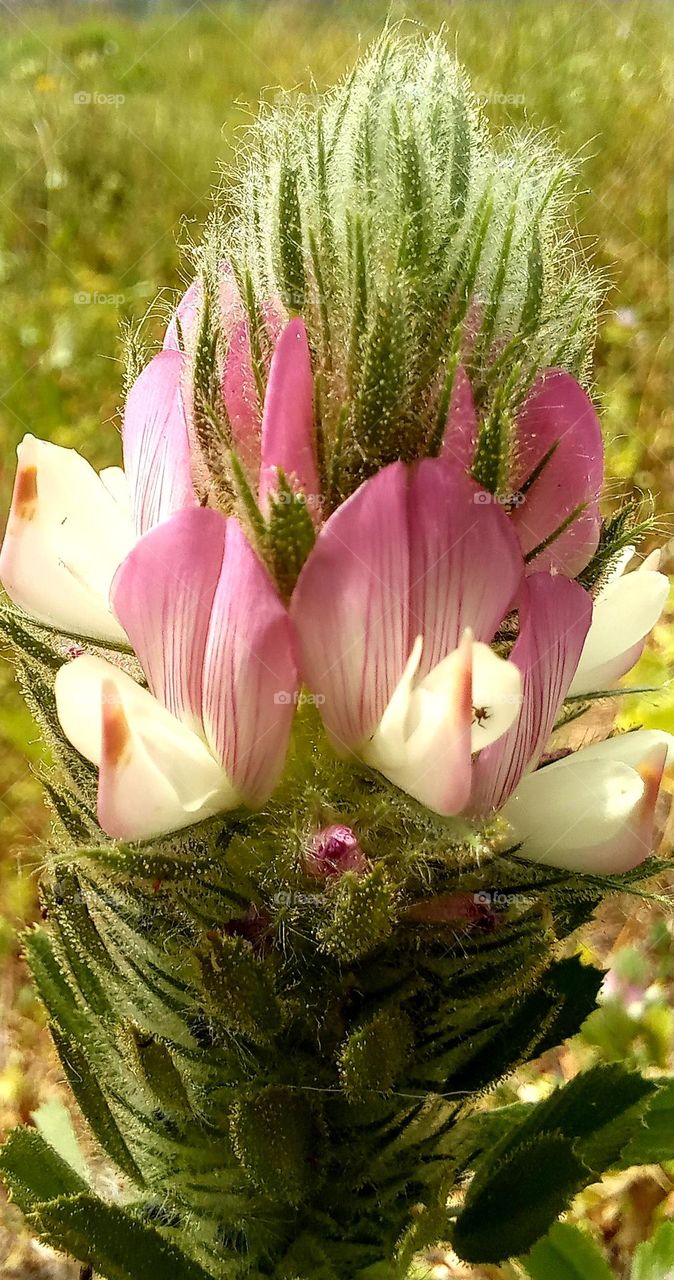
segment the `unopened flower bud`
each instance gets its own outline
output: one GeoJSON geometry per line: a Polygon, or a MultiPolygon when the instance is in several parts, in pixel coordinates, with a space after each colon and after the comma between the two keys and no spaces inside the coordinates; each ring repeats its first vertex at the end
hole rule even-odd
{"type": "Polygon", "coordinates": [[[362,872],[366,869],[367,861],[360,847],[357,836],[351,828],[345,825],[335,824],[323,829],[312,838],[305,855],[305,868],[309,874],[321,877],[340,875],[348,871],[362,872]]]}
{"type": "Polygon", "coordinates": [[[490,895],[481,892],[446,894],[412,904],[406,911],[406,919],[415,923],[434,925],[450,924],[466,928],[475,927],[491,929],[496,919],[490,905],[490,895]]]}
{"type": "Polygon", "coordinates": [[[250,943],[255,948],[263,948],[271,923],[271,919],[267,912],[252,904],[248,910],[245,916],[233,918],[224,925],[222,931],[230,937],[239,937],[250,943]]]}

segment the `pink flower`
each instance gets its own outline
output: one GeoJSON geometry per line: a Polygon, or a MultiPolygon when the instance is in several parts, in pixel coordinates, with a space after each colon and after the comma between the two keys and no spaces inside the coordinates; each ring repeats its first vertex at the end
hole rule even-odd
{"type": "Polygon", "coordinates": [[[301,674],[318,699],[326,728],[338,752],[356,755],[437,814],[485,817],[502,811],[521,856],[552,865],[602,873],[625,870],[646,858],[657,841],[655,811],[665,759],[674,757],[674,737],[665,733],[639,732],[590,747],[538,769],[562,703],[574,677],[591,626],[592,599],[581,586],[558,573],[528,572],[512,520],[458,467],[441,458],[408,466],[396,462],[365,483],[325,524],[299,578],[290,606],[299,641],[301,674]]]}
{"type": "MultiPolygon", "coordinates": [[[[26,435],[18,451],[18,467],[10,515],[0,558],[0,578],[12,600],[35,619],[67,633],[97,640],[124,643],[127,637],[110,609],[109,596],[113,575],[139,537],[175,513],[199,505],[192,476],[199,465],[191,424],[190,393],[191,357],[177,349],[169,326],[166,345],[139,375],[128,396],[123,423],[123,468],[109,468],[98,475],[78,453],[26,435]]],[[[306,493],[313,519],[320,519],[319,485],[315,456],[313,416],[313,380],[307,335],[302,321],[293,319],[281,332],[271,360],[264,410],[259,421],[249,418],[247,436],[238,418],[242,456],[254,465],[261,509],[266,513],[281,469],[293,487],[306,493]]],[[[186,326],[194,320],[195,296],[189,289],[178,310],[186,326]]]]}
{"type": "Polygon", "coordinates": [[[197,504],[191,479],[188,433],[180,389],[186,361],[177,351],[165,351],[154,357],[138,378],[129,395],[124,417],[123,440],[125,471],[113,466],[97,474],[87,461],[75,451],[27,435],[18,448],[18,465],[10,514],[0,557],[0,578],[12,600],[38,621],[70,634],[119,643],[127,640],[122,627],[110,610],[109,596],[113,575],[140,535],[178,511],[197,504]]]}
{"type": "MultiPolygon", "coordinates": [[[[529,572],[552,571],[572,578],[586,566],[597,547],[600,527],[599,499],[603,478],[603,446],[600,421],[586,393],[568,372],[551,368],[539,377],[517,418],[510,472],[503,485],[504,497],[511,507],[510,516],[529,561],[529,572]]],[[[462,366],[456,374],[442,449],[443,456],[469,470],[473,467],[478,436],[478,422],[471,387],[462,366]]]]}
{"type": "Polygon", "coordinates": [[[320,699],[321,714],[336,749],[355,754],[440,815],[489,811],[502,806],[532,762],[540,756],[576,667],[591,617],[591,599],[578,584],[546,574],[525,575],[525,564],[514,528],[503,510],[459,468],[441,459],[428,459],[410,467],[396,462],[368,481],[328,519],[301,574],[290,606],[300,646],[302,676],[320,699]],[[507,661],[493,646],[505,618],[514,608],[519,612],[520,634],[507,661]]]}
{"type": "Polygon", "coordinates": [[[78,751],[99,767],[98,816],[102,829],[115,838],[134,840],[157,836],[242,804],[255,806],[267,800],[282,771],[291,724],[297,679],[289,618],[268,575],[247,542],[237,522],[214,511],[193,508],[177,514],[143,536],[118,571],[111,590],[114,613],[132,643],[149,684],[146,690],[118,667],[89,654],[61,667],[56,680],[57,711],[64,733],[78,751]]]}

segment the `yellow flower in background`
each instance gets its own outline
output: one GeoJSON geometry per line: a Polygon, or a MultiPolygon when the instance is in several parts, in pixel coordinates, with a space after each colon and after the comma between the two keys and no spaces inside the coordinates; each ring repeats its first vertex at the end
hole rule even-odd
{"type": "Polygon", "coordinates": [[[58,89],[60,81],[50,74],[43,73],[35,80],[35,89],[41,93],[51,93],[58,89]]]}

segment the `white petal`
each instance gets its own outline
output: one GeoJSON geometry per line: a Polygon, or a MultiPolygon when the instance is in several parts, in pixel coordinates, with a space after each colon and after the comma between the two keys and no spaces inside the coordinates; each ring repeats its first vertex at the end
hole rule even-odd
{"type": "Polygon", "coordinates": [[[143,839],[177,830],[201,819],[238,806],[240,798],[202,740],[173,717],[151,694],[118,668],[93,655],[85,655],[63,666],[57,674],[55,690],[59,719],[65,734],[79,752],[100,767],[98,813],[100,824],[109,835],[122,839],[143,839]]]}
{"type": "Polygon", "coordinates": [[[663,769],[674,744],[671,735],[645,731],[600,743],[540,769],[523,779],[514,795],[501,812],[511,825],[515,839],[521,843],[520,855],[539,863],[587,873],[619,873],[637,865],[652,852],[657,839],[654,826],[654,813],[663,769]]]}
{"type": "Polygon", "coordinates": [[[639,729],[630,732],[622,733],[583,748],[581,754],[584,760],[596,759],[623,762],[636,769],[644,757],[656,748],[664,748],[666,752],[666,767],[670,767],[674,762],[674,735],[662,730],[639,729]]]}
{"type": "Polygon", "coordinates": [[[609,573],[605,583],[605,586],[622,576],[633,559],[636,552],[636,546],[632,544],[628,544],[618,555],[615,563],[609,573]]]}
{"type": "Polygon", "coordinates": [[[423,637],[417,638],[404,672],[373,736],[362,752],[363,758],[397,786],[434,811],[446,815],[458,813],[466,803],[470,792],[471,770],[470,752],[472,636],[467,631],[461,645],[444,659],[415,687],[414,680],[423,652],[423,637]]]}
{"type": "Polygon", "coordinates": [[[650,557],[637,571],[614,578],[607,584],[594,602],[592,621],[569,693],[573,695],[606,689],[632,666],[636,647],[649,633],[660,617],[665,606],[669,589],[669,578],[650,567],[654,563],[650,557]]]}
{"type": "Polygon", "coordinates": [[[108,608],[109,591],[113,575],[135,540],[128,512],[115,499],[108,485],[79,454],[27,435],[18,450],[18,465],[10,516],[0,558],[0,577],[12,600],[36,619],[74,635],[124,642],[126,636],[108,608]]]}
{"type": "Polygon", "coordinates": [[[128,480],[123,468],[118,466],[111,466],[101,470],[99,474],[100,479],[123,513],[128,516],[131,523],[131,501],[128,480]]]}
{"type": "Polygon", "coordinates": [[[475,643],[473,647],[473,666],[472,699],[474,712],[471,747],[475,753],[500,738],[510,727],[518,715],[522,701],[522,679],[520,670],[515,664],[500,657],[487,644],[475,643]]]}
{"type": "Polygon", "coordinates": [[[414,694],[414,678],[417,672],[423,648],[423,637],[418,635],[403,672],[376,730],[363,752],[367,762],[387,775],[394,770],[404,769],[408,759],[407,743],[410,732],[409,722],[411,718],[414,694]]]}
{"type": "Polygon", "coordinates": [[[521,679],[519,669],[498,657],[487,645],[474,641],[468,629],[459,647],[450,653],[415,685],[415,679],[423,654],[423,637],[417,637],[403,674],[374,734],[362,752],[363,758],[396,785],[436,812],[447,814],[459,812],[467,802],[471,781],[471,753],[493,741],[508,729],[518,713],[521,700],[521,679]]]}

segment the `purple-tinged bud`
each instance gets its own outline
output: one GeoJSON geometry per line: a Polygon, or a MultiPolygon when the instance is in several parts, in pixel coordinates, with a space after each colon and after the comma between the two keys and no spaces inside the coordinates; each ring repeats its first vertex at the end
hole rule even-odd
{"type": "Polygon", "coordinates": [[[479,928],[490,932],[496,923],[496,916],[490,906],[490,894],[476,893],[456,893],[439,896],[412,904],[405,912],[406,919],[415,923],[434,925],[453,925],[468,928],[479,928]]]}
{"type": "Polygon", "coordinates": [[[305,853],[305,869],[309,874],[319,877],[325,877],[343,874],[348,871],[362,872],[366,870],[367,861],[360,847],[357,836],[351,828],[345,825],[334,824],[325,828],[313,837],[305,853]]]}
{"type": "Polygon", "coordinates": [[[252,904],[245,916],[231,919],[222,927],[222,932],[231,937],[239,937],[250,943],[255,948],[263,948],[271,923],[271,919],[267,912],[252,904]]]}

